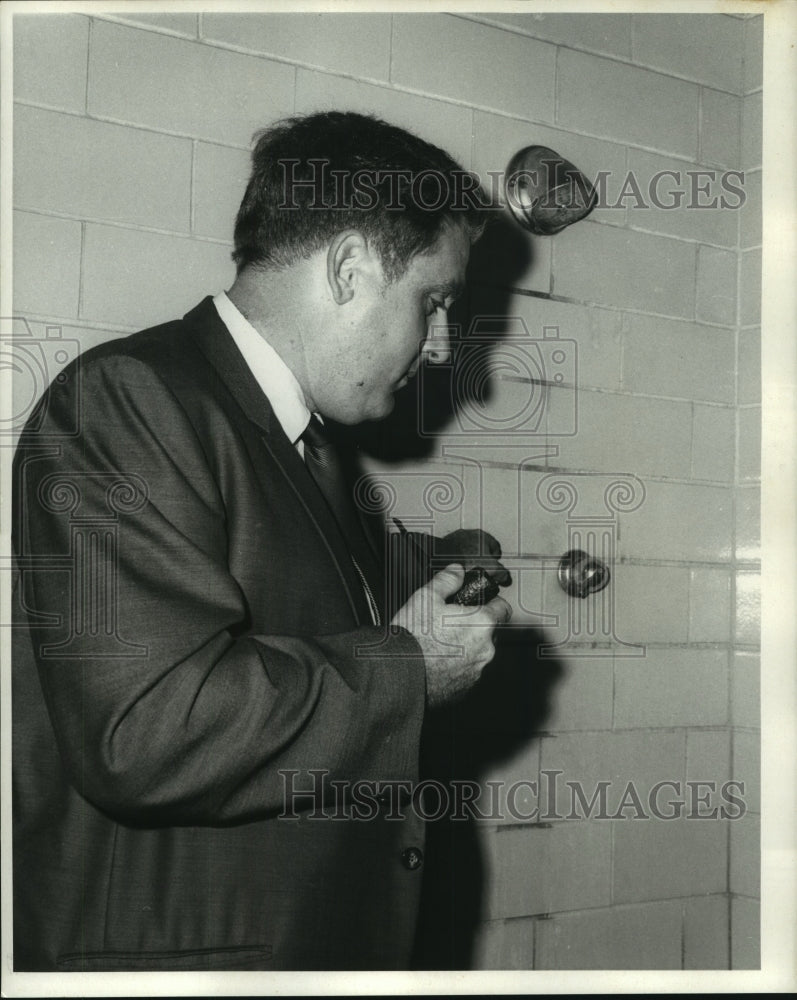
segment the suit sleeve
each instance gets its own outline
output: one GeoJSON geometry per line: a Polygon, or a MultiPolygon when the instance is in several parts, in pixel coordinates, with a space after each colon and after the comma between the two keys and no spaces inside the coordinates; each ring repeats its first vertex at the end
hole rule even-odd
{"type": "Polygon", "coordinates": [[[285,771],[296,789],[311,785],[310,770],[324,770],[331,780],[413,780],[425,698],[425,669],[419,645],[405,629],[391,629],[377,656],[368,651],[384,634],[372,627],[316,638],[250,634],[240,629],[247,616],[242,592],[226,564],[226,510],[199,436],[175,397],[146,364],[126,356],[109,356],[86,364],[78,380],[51,392],[37,412],[38,430],[24,433],[15,461],[15,549],[26,567],[26,597],[39,677],[61,757],[76,789],[99,808],[124,821],[157,825],[235,823],[284,810],[285,771]],[[69,433],[77,412],[78,434],[69,433]]]}

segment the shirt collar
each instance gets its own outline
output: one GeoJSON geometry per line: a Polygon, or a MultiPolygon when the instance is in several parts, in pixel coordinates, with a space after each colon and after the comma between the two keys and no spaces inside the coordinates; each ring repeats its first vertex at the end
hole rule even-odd
{"type": "Polygon", "coordinates": [[[310,416],[301,387],[292,372],[269,342],[250,324],[225,293],[221,292],[213,298],[214,305],[222,321],[227,328],[261,389],[268,399],[276,417],[292,444],[296,445],[307,426],[310,416]]]}

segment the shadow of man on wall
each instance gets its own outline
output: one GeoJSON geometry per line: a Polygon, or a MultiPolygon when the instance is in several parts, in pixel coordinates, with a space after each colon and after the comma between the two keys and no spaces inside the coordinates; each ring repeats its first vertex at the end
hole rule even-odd
{"type": "MultiPolygon", "coordinates": [[[[475,945],[478,926],[484,918],[486,874],[477,824],[495,822],[495,803],[488,797],[457,810],[456,803],[462,801],[462,783],[483,785],[486,777],[528,747],[542,728],[549,713],[553,690],[564,670],[558,659],[541,657],[538,649],[547,641],[542,629],[507,626],[496,631],[496,654],[475,686],[459,702],[428,714],[422,736],[421,777],[435,781],[426,812],[429,817],[437,815],[438,784],[447,789],[449,808],[444,816],[427,821],[426,859],[420,916],[413,963],[415,969],[470,969],[476,965],[475,945]]],[[[536,781],[536,772],[521,777],[536,781]]]]}
{"type": "MultiPolygon", "coordinates": [[[[510,626],[496,631],[496,655],[470,693],[452,706],[427,713],[421,740],[421,779],[445,787],[448,807],[441,817],[428,820],[421,908],[413,965],[417,969],[466,969],[474,967],[476,934],[482,917],[486,873],[473,809],[456,819],[456,783],[479,784],[487,774],[531,744],[547,717],[551,692],[563,670],[557,659],[539,657],[539,648],[547,639],[539,628],[510,626]]],[[[484,350],[484,342],[467,336],[478,316],[490,315],[490,334],[497,342],[512,329],[509,308],[512,287],[531,264],[532,243],[507,215],[498,212],[473,250],[468,270],[469,297],[449,313],[449,323],[460,332],[451,363],[427,366],[421,376],[396,396],[395,410],[386,420],[353,428],[334,428],[351,456],[355,456],[350,474],[361,472],[355,455],[369,456],[388,466],[422,462],[439,454],[439,434],[457,425],[457,407],[488,407],[494,389],[489,376],[467,380],[458,376],[469,367],[469,352],[484,350]]],[[[430,787],[430,801],[423,807],[427,817],[439,814],[440,795],[430,787]]]]}

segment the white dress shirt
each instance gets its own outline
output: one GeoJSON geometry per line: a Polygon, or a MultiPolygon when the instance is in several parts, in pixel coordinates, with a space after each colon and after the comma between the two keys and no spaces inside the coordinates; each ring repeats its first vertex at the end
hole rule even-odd
{"type": "Polygon", "coordinates": [[[221,292],[212,300],[220,317],[242,354],[249,368],[271,405],[275,415],[289,439],[303,457],[304,449],[301,437],[309,423],[311,412],[307,407],[303,392],[295,376],[280,356],[262,335],[250,324],[225,293],[221,292]]]}
{"type": "MultiPolygon", "coordinates": [[[[271,405],[275,415],[289,439],[304,459],[304,444],[301,438],[310,420],[311,412],[307,406],[303,392],[296,378],[280,356],[261,334],[245,318],[225,293],[221,292],[213,298],[214,305],[220,317],[242,354],[249,368],[271,405]]],[[[362,584],[374,624],[379,624],[380,618],[371,590],[356,560],[351,557],[362,584]]]]}

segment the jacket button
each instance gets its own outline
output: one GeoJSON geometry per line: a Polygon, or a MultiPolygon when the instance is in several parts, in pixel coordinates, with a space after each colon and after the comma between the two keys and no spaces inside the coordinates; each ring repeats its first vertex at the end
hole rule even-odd
{"type": "Polygon", "coordinates": [[[419,848],[413,847],[409,847],[402,852],[401,859],[404,866],[407,870],[413,871],[419,868],[423,862],[423,853],[419,848]]]}

